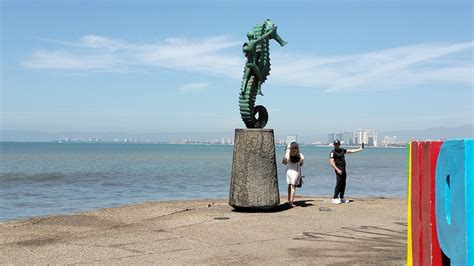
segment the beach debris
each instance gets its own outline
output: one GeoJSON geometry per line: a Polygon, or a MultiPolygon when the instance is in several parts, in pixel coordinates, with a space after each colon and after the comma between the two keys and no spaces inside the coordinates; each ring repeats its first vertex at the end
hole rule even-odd
{"type": "Polygon", "coordinates": [[[321,207],[320,206],[319,211],[332,211],[332,209],[331,208],[321,207]]]}
{"type": "Polygon", "coordinates": [[[214,220],[227,220],[231,218],[228,217],[220,216],[222,217],[214,217],[214,220]]]}

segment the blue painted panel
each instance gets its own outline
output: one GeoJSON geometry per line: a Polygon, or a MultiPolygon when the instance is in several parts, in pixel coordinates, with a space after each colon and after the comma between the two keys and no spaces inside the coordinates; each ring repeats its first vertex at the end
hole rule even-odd
{"type": "Polygon", "coordinates": [[[474,265],[474,139],[466,139],[465,142],[465,166],[466,188],[466,219],[467,231],[467,247],[466,251],[467,255],[467,265],[474,265]]]}
{"type": "Polygon", "coordinates": [[[468,195],[469,190],[467,190],[466,182],[465,169],[466,164],[465,157],[465,140],[448,140],[443,143],[438,158],[436,170],[436,182],[435,186],[436,196],[436,214],[437,232],[440,246],[443,251],[450,259],[452,265],[467,265],[467,232],[466,223],[467,221],[466,202],[473,199],[474,194],[468,195]]]}

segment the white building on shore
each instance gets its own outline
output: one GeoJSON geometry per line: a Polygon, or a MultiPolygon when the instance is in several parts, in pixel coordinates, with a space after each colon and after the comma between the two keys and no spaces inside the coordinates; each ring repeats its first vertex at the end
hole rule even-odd
{"type": "Polygon", "coordinates": [[[293,142],[297,142],[297,135],[288,135],[287,137],[286,135],[286,139],[285,143],[286,145],[289,144],[293,142]]]}
{"type": "Polygon", "coordinates": [[[406,142],[403,141],[398,139],[396,136],[385,136],[382,142],[382,145],[386,147],[397,146],[402,146],[406,145],[406,142]]]}

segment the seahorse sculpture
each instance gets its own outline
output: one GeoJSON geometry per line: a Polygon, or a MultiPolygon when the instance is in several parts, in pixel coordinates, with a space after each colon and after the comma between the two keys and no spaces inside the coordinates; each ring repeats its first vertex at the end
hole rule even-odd
{"type": "Polygon", "coordinates": [[[270,20],[268,19],[264,22],[253,27],[253,30],[247,33],[248,41],[243,44],[243,52],[247,60],[244,69],[244,73],[239,100],[239,104],[241,116],[247,128],[264,128],[268,120],[268,113],[265,107],[261,105],[254,106],[257,94],[262,95],[261,86],[265,81],[270,71],[269,40],[274,39],[283,47],[286,43],[277,33],[277,26],[270,20]]]}

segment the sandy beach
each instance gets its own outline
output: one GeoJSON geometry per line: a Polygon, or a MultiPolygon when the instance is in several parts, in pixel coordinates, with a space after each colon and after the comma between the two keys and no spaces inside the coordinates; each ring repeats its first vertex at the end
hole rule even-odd
{"type": "Polygon", "coordinates": [[[311,264],[315,265],[352,264],[404,265],[406,258],[406,199],[388,198],[356,198],[348,204],[333,205],[327,197],[297,197],[297,208],[288,209],[284,203],[272,212],[238,212],[228,205],[226,199],[154,202],[98,210],[70,215],[50,216],[0,223],[0,261],[4,264],[216,264],[311,264]]]}

